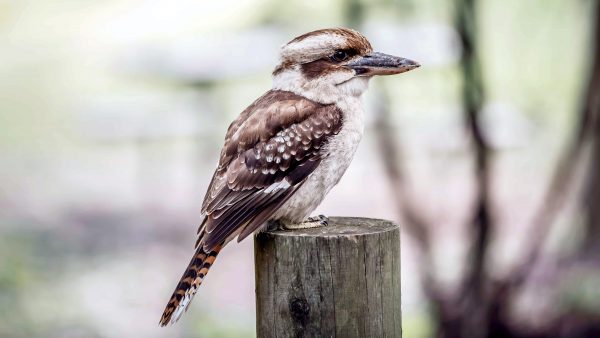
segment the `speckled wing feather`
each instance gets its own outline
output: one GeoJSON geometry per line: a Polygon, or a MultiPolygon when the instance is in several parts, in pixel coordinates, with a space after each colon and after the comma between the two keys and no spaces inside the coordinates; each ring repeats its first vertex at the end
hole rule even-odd
{"type": "Polygon", "coordinates": [[[208,189],[202,207],[203,220],[198,230],[198,239],[196,243],[196,252],[173,294],[160,321],[161,325],[175,322],[187,307],[222,246],[236,236],[241,240],[260,227],[299,188],[327,154],[322,150],[330,137],[338,133],[342,125],[342,112],[334,105],[322,105],[290,92],[282,91],[269,91],[244,110],[228,129],[218,165],[208,189]]]}
{"type": "Polygon", "coordinates": [[[342,122],[341,111],[334,105],[322,105],[290,92],[280,91],[269,91],[250,106],[233,122],[228,131],[218,167],[206,195],[202,211],[205,218],[199,230],[198,245],[202,244],[206,251],[240,233],[239,241],[258,227],[288,198],[292,195],[316,167],[323,156],[321,149],[326,143],[329,137],[339,132],[342,122]]]}

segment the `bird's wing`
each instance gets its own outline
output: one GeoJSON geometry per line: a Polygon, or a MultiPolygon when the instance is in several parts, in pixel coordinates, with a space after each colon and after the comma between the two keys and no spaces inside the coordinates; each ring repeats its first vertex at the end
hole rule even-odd
{"type": "Polygon", "coordinates": [[[206,252],[238,234],[238,242],[261,226],[304,182],[307,177],[313,172],[325,155],[321,150],[331,136],[338,133],[342,124],[342,113],[335,105],[322,105],[290,92],[282,91],[269,91],[250,106],[232,123],[227,132],[218,167],[208,188],[202,208],[204,219],[198,231],[199,236],[196,246],[202,245],[206,252]]]}

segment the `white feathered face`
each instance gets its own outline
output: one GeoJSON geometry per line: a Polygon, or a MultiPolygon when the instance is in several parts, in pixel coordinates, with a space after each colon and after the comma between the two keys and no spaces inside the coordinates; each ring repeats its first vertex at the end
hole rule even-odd
{"type": "Polygon", "coordinates": [[[374,52],[369,42],[363,35],[356,31],[344,28],[335,28],[314,31],[297,37],[282,47],[280,55],[280,62],[272,74],[277,78],[279,76],[289,79],[293,77],[302,79],[300,85],[307,89],[312,88],[320,90],[334,90],[359,95],[366,89],[367,80],[374,75],[391,75],[405,72],[418,67],[418,63],[407,59],[376,52],[374,52]],[[337,90],[331,86],[338,86],[337,90]],[[287,72],[286,76],[281,76],[287,72]]]}

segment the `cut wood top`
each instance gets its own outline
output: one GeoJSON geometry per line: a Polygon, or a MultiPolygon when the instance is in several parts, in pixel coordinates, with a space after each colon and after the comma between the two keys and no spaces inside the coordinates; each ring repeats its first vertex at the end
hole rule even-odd
{"type": "Polygon", "coordinates": [[[380,233],[394,230],[398,228],[398,224],[387,220],[355,217],[329,217],[329,225],[320,227],[304,229],[267,231],[266,234],[272,236],[291,236],[314,237],[332,237],[364,235],[380,233]]]}

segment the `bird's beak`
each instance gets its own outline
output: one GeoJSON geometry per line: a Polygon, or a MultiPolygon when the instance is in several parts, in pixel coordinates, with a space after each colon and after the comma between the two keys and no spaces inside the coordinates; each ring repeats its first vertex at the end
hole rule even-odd
{"type": "Polygon", "coordinates": [[[372,53],[351,61],[344,66],[355,70],[357,76],[389,75],[397,74],[406,72],[416,68],[420,67],[420,64],[414,61],[404,58],[377,52],[372,53]]]}

